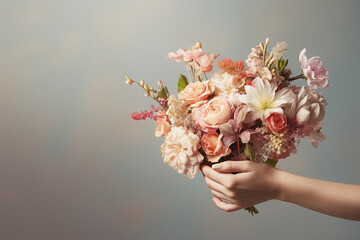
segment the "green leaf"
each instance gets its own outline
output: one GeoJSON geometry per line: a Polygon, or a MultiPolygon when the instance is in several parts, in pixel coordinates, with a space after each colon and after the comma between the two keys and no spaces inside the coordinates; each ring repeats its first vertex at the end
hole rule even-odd
{"type": "Polygon", "coordinates": [[[244,153],[249,160],[252,161],[254,160],[255,156],[255,151],[253,147],[250,143],[246,143],[244,151],[244,153]]]}
{"type": "Polygon", "coordinates": [[[180,77],[178,81],[178,92],[180,92],[189,84],[187,80],[186,76],[185,76],[181,74],[180,73],[180,77]]]}
{"type": "Polygon", "coordinates": [[[278,162],[278,161],[272,159],[268,159],[264,162],[272,166],[273,167],[275,167],[278,162]]]}
{"type": "Polygon", "coordinates": [[[162,98],[167,99],[167,95],[165,87],[162,87],[158,93],[157,96],[157,98],[162,98]]]}
{"type": "Polygon", "coordinates": [[[167,87],[165,87],[166,97],[167,99],[170,95],[170,94],[167,87]]]}

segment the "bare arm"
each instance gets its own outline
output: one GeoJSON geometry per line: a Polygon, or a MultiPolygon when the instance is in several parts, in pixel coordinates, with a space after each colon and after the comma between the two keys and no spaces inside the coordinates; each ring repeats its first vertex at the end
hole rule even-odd
{"type": "Polygon", "coordinates": [[[336,217],[360,221],[360,186],[326,181],[299,176],[274,168],[265,164],[246,161],[230,161],[214,165],[214,169],[207,166],[202,166],[202,170],[206,182],[213,194],[215,204],[220,208],[226,211],[233,211],[248,207],[263,202],[274,199],[293,203],[315,211],[336,217]],[[221,166],[217,170],[215,166],[221,166]],[[237,172],[237,174],[230,174],[233,172],[237,172]],[[228,202],[221,201],[226,199],[228,202]]]}
{"type": "Polygon", "coordinates": [[[360,186],[356,185],[347,184],[332,182],[304,177],[288,173],[283,171],[280,175],[281,180],[280,189],[280,193],[277,199],[284,201],[291,202],[309,209],[336,217],[360,221],[360,186]]]}

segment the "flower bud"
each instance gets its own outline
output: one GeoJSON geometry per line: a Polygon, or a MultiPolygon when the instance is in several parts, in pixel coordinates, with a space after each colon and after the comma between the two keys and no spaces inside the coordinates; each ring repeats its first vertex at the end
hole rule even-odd
{"type": "Polygon", "coordinates": [[[149,89],[149,88],[147,84],[145,83],[143,87],[144,87],[145,91],[147,91],[148,93],[149,89]]]}
{"type": "Polygon", "coordinates": [[[271,58],[271,60],[268,64],[267,66],[269,67],[273,65],[271,64],[275,64],[273,63],[277,60],[273,58],[272,60],[271,58]]]}
{"type": "Polygon", "coordinates": [[[195,45],[195,50],[203,48],[202,47],[202,46],[201,42],[197,42],[195,45]]]}
{"type": "Polygon", "coordinates": [[[266,38],[265,43],[266,46],[269,44],[270,40],[269,38],[266,38]]]}
{"type": "Polygon", "coordinates": [[[158,86],[160,90],[163,86],[163,84],[161,80],[159,81],[158,82],[158,86]]]}
{"type": "Polygon", "coordinates": [[[126,74],[125,76],[126,80],[125,83],[129,85],[133,85],[132,84],[134,81],[130,79],[126,74]]]}
{"type": "Polygon", "coordinates": [[[145,84],[143,79],[142,81],[141,79],[140,84],[143,88],[144,87],[144,83],[145,84]]]}

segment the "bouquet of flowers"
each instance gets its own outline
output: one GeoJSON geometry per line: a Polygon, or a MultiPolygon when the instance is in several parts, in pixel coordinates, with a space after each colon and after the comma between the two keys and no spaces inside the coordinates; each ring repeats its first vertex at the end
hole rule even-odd
{"type": "MultiPolygon", "coordinates": [[[[268,52],[269,38],[264,42],[252,49],[246,61],[247,68],[242,60],[234,62],[230,59],[224,58],[216,63],[220,71],[213,71],[213,64],[220,54],[204,52],[201,43],[197,43],[187,50],[179,49],[175,52],[169,52],[168,57],[178,62],[185,62],[188,78],[181,74],[178,83],[178,97],[170,94],[166,86],[159,80],[157,89],[150,87],[142,80],[138,82],[131,79],[126,75],[126,83],[131,86],[134,82],[145,90],[145,96],[150,97],[158,103],[159,107],[151,106],[151,110],[132,114],[132,118],[136,120],[152,119],[157,122],[155,137],[165,137],[165,142],[160,146],[164,162],[180,173],[192,179],[198,173],[200,164],[211,164],[229,160],[248,160],[267,163],[274,167],[279,160],[287,157],[296,151],[301,138],[308,137],[314,147],[318,147],[318,142],[323,142],[327,139],[321,131],[325,114],[326,100],[316,89],[330,87],[327,71],[318,57],[306,58],[306,48],[300,52],[299,59],[302,73],[293,77],[291,71],[287,68],[288,60],[282,59],[288,48],[286,42],[279,42],[268,52]],[[299,87],[291,83],[298,79],[305,79],[308,86],[299,87]]],[[[252,215],[258,213],[254,206],[247,209],[252,215]]]]}

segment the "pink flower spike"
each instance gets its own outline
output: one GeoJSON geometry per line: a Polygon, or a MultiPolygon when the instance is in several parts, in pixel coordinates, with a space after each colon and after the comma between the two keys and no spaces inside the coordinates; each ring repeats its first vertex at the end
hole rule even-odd
{"type": "Polygon", "coordinates": [[[185,51],[184,49],[178,49],[175,53],[173,52],[169,52],[168,54],[168,58],[176,60],[176,62],[179,62],[183,60],[185,51]]]}
{"type": "Polygon", "coordinates": [[[139,112],[141,113],[135,112],[131,114],[131,118],[134,120],[146,120],[147,118],[152,119],[156,121],[157,121],[158,118],[163,118],[163,112],[162,114],[163,109],[160,107],[155,108],[155,106],[151,105],[151,110],[149,111],[146,110],[144,111],[139,112]]]}

